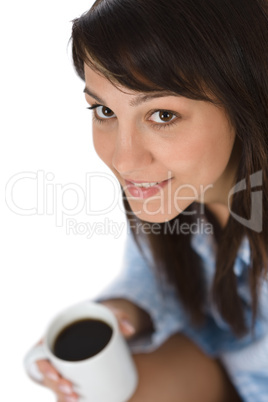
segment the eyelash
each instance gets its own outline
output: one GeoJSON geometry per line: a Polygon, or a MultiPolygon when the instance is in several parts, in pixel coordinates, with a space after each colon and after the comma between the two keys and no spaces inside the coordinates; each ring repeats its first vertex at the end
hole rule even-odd
{"type": "MultiPolygon", "coordinates": [[[[101,119],[97,117],[97,115],[95,111],[96,108],[100,106],[104,106],[100,104],[94,104],[91,106],[86,108],[93,111],[93,121],[94,121],[100,124],[105,123],[105,119],[101,119]]],[[[108,118],[107,120],[109,120],[108,118]]]]}
{"type": "MultiPolygon", "coordinates": [[[[163,124],[159,123],[151,123],[151,127],[154,129],[159,130],[167,128],[169,128],[172,126],[177,124],[177,120],[180,116],[176,113],[169,110],[163,109],[156,109],[152,111],[151,111],[149,115],[149,117],[153,115],[154,113],[164,111],[170,113],[177,118],[172,120],[168,123],[163,124]]],[[[91,106],[86,108],[93,111],[93,121],[94,121],[100,124],[108,122],[109,119],[102,119],[98,118],[96,113],[95,110],[97,107],[104,106],[100,104],[94,104],[91,106]]]]}

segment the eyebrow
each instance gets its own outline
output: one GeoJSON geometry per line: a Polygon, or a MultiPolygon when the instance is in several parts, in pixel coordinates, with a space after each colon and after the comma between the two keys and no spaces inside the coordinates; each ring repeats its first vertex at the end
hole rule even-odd
{"type": "MultiPolygon", "coordinates": [[[[129,105],[133,107],[137,106],[143,103],[153,99],[158,98],[170,96],[174,96],[179,97],[179,95],[174,93],[170,91],[159,91],[147,94],[142,94],[138,95],[133,99],[129,102],[129,105]]],[[[84,93],[92,97],[100,103],[105,104],[104,100],[103,100],[97,95],[93,92],[87,87],[84,88],[84,93]]]]}

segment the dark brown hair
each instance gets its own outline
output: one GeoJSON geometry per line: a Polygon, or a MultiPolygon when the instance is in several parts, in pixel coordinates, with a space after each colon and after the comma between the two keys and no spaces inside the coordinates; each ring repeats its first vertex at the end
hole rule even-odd
{"type": "MultiPolygon", "coordinates": [[[[233,268],[239,247],[244,238],[248,237],[251,254],[251,263],[249,278],[252,299],[253,323],[258,311],[258,288],[260,281],[267,272],[268,218],[268,23],[268,4],[266,0],[168,0],[97,0],[89,11],[73,22],[72,40],[74,65],[79,76],[84,80],[84,61],[112,82],[137,91],[167,90],[186,97],[211,102],[215,99],[223,106],[236,132],[236,140],[239,145],[241,153],[237,175],[237,182],[245,180],[246,190],[235,192],[232,202],[232,211],[245,219],[250,219],[252,206],[250,179],[252,174],[261,171],[263,182],[262,189],[263,199],[261,212],[264,224],[262,230],[255,230],[239,222],[231,216],[223,230],[219,230],[216,269],[213,286],[213,296],[223,318],[229,323],[236,334],[241,335],[247,331],[242,302],[238,294],[236,278],[233,268]]],[[[190,246],[191,235],[183,235],[166,231],[167,223],[161,225],[161,233],[147,235],[156,265],[165,271],[176,286],[180,298],[196,323],[201,322],[205,290],[199,259],[190,246]]],[[[194,216],[181,213],[176,219],[180,223],[193,222],[194,216]]],[[[207,210],[207,218],[217,227],[217,223],[207,210]]],[[[126,210],[131,211],[128,202],[124,199],[126,210]]],[[[137,241],[141,240],[133,228],[137,241]]],[[[188,210],[195,208],[194,203],[188,210]]]]}

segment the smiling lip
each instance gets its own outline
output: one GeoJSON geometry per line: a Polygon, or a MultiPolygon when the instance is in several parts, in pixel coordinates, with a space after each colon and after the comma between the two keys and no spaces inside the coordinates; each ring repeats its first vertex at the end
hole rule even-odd
{"type": "Polygon", "coordinates": [[[133,181],[125,180],[127,190],[131,195],[134,198],[146,199],[154,196],[172,180],[172,178],[168,179],[160,182],[158,182],[158,184],[148,187],[135,186],[135,184],[139,184],[143,183],[145,184],[154,183],[156,182],[135,181],[133,181]]]}

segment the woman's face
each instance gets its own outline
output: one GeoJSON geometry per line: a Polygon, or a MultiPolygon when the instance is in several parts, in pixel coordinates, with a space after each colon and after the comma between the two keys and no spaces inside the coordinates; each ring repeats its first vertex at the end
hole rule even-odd
{"type": "Polygon", "coordinates": [[[231,155],[235,139],[235,134],[223,109],[207,102],[193,100],[166,92],[152,93],[135,92],[125,88],[117,88],[104,77],[85,65],[86,87],[85,91],[87,103],[94,107],[93,132],[94,145],[98,155],[112,171],[122,185],[132,210],[140,219],[150,222],[164,222],[172,219],[184,210],[194,201],[210,203],[227,203],[228,192],[232,183],[234,172],[234,166],[231,155]]]}

